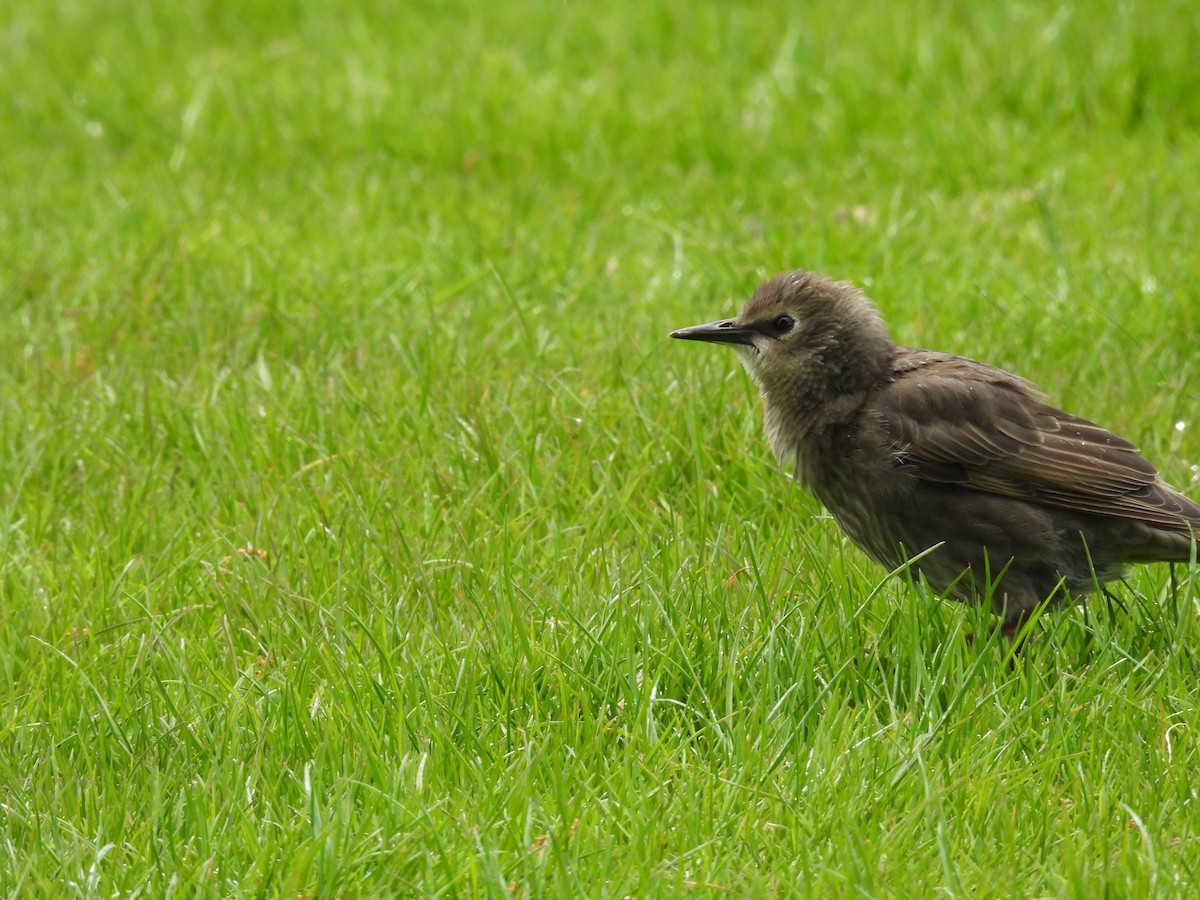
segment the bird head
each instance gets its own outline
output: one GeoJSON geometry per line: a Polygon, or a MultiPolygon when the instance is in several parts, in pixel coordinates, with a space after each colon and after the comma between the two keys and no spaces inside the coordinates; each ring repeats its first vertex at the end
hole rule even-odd
{"type": "Polygon", "coordinates": [[[875,308],[853,285],[799,269],[777,275],[760,285],[736,317],[672,331],[671,338],[729,344],[736,351],[749,374],[768,398],[786,402],[840,396],[864,390],[885,376],[895,348],[875,308]]]}

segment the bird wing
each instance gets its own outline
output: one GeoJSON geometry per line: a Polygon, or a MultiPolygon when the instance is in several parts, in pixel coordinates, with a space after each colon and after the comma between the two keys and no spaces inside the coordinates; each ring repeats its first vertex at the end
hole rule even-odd
{"type": "Polygon", "coordinates": [[[1200,526],[1200,507],[1164,484],[1153,465],[1143,458],[1134,445],[1091,422],[1045,404],[1030,384],[1001,370],[971,360],[923,351],[910,351],[895,367],[893,381],[877,395],[875,407],[892,442],[894,463],[925,480],[960,484],[982,491],[1100,516],[1128,519],[1187,533],[1200,526]]]}

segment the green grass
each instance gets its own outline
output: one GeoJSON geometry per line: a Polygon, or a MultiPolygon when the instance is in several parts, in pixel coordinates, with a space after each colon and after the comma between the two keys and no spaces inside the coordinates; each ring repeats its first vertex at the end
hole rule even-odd
{"type": "Polygon", "coordinates": [[[665,341],[668,330],[733,312],[764,275],[802,265],[866,284],[900,340],[980,357],[1035,379],[1055,400],[1136,440],[1173,484],[1200,496],[1200,91],[1200,19],[1190,2],[812,4],[789,9],[749,3],[555,4],[86,3],[37,1],[0,10],[0,885],[5,896],[688,896],[745,895],[1166,896],[1193,893],[1200,882],[1200,587],[1186,567],[1139,569],[1109,605],[1051,613],[1015,664],[997,640],[966,644],[990,619],[884,578],[775,467],[759,431],[757,400],[731,353],[665,341]]]}

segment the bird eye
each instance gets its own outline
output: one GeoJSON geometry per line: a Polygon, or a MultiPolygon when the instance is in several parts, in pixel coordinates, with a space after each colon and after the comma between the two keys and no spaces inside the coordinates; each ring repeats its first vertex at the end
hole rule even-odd
{"type": "Polygon", "coordinates": [[[795,320],[790,316],[784,315],[777,318],[773,324],[774,329],[781,335],[789,332],[795,326],[795,320]]]}

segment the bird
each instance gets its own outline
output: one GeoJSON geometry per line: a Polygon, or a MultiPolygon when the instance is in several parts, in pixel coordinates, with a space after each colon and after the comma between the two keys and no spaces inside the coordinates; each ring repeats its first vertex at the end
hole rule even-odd
{"type": "Polygon", "coordinates": [[[1132,443],[1090,421],[1052,406],[1033,384],[1000,368],[950,353],[901,346],[894,341],[873,302],[851,283],[801,269],[780,273],[759,285],[736,317],[675,330],[669,337],[731,346],[762,395],[764,432],[777,461],[826,508],[850,540],[885,569],[921,576],[937,594],[968,603],[990,602],[1005,637],[1013,638],[1039,607],[1077,602],[1123,574],[1130,563],[1195,562],[1200,531],[1200,505],[1168,486],[1132,443]]]}

